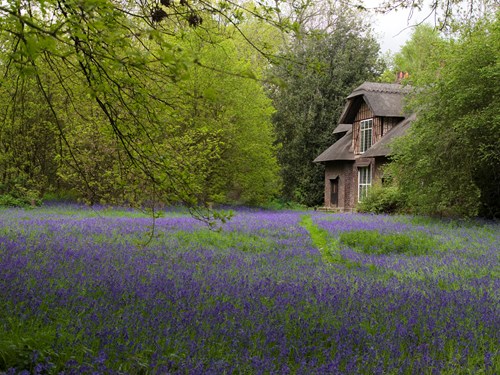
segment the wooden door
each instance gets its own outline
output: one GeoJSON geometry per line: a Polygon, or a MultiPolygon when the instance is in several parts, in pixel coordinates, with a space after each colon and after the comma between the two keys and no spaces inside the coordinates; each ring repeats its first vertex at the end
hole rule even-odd
{"type": "Polygon", "coordinates": [[[331,191],[330,202],[330,206],[337,207],[338,207],[338,193],[339,179],[338,177],[334,179],[330,179],[330,187],[331,191]]]}

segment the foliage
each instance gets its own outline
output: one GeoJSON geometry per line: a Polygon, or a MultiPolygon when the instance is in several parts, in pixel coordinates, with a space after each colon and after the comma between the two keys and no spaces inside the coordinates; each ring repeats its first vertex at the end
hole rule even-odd
{"type": "Polygon", "coordinates": [[[423,24],[416,26],[410,39],[402,46],[401,50],[392,57],[390,64],[390,69],[385,71],[379,80],[387,82],[394,82],[398,72],[408,73],[408,77],[403,80],[403,83],[418,86],[422,82],[428,82],[434,79],[436,72],[441,67],[442,61],[441,55],[446,47],[448,43],[435,28],[427,24],[423,24]]]}
{"type": "Polygon", "coordinates": [[[12,195],[8,194],[3,194],[5,195],[0,195],[0,206],[9,207],[25,207],[36,204],[35,201],[28,200],[23,198],[13,197],[12,195]]]}
{"type": "Polygon", "coordinates": [[[269,202],[265,205],[262,207],[264,208],[272,210],[289,210],[304,211],[308,209],[308,207],[304,205],[291,201],[281,198],[275,198],[269,202]]]}
{"type": "Polygon", "coordinates": [[[0,225],[0,371],[8,373],[79,374],[83,373],[128,374],[153,373],[229,373],[238,374],[271,373],[324,374],[349,373],[425,373],[430,368],[441,374],[499,373],[498,262],[499,224],[487,223],[456,227],[442,221],[412,224],[412,217],[308,212],[306,221],[303,212],[277,212],[239,209],[221,232],[210,232],[186,213],[167,212],[155,221],[156,233],[151,237],[151,219],[132,211],[68,206],[55,206],[28,210],[3,210],[0,225]],[[343,262],[324,262],[312,238],[301,225],[317,227],[322,240],[361,230],[376,231],[382,236],[398,232],[435,239],[446,249],[437,256],[410,256],[404,252],[374,255],[344,247],[339,250],[343,258],[359,266],[350,268],[343,262]]]}
{"type": "Polygon", "coordinates": [[[3,194],[0,194],[0,206],[15,207],[31,207],[42,204],[37,191],[29,190],[20,185],[16,185],[10,192],[4,188],[0,184],[0,191],[3,190],[3,194]]]}
{"type": "Polygon", "coordinates": [[[194,67],[189,71],[190,78],[179,85],[184,95],[188,95],[185,107],[176,111],[176,115],[182,118],[189,118],[190,131],[197,130],[203,134],[203,141],[214,137],[215,147],[206,157],[211,163],[199,167],[205,172],[198,182],[202,184],[202,193],[205,200],[218,203],[232,203],[256,205],[267,203],[277,192],[279,187],[278,168],[273,145],[274,135],[270,119],[274,110],[270,101],[267,97],[260,82],[248,77],[244,78],[235,77],[234,74],[244,74],[261,69],[256,63],[252,66],[250,60],[253,54],[245,48],[240,48],[243,41],[235,39],[224,39],[215,45],[191,40],[191,46],[195,45],[199,55],[200,64],[212,67],[208,70],[194,67]],[[229,69],[233,75],[226,74],[229,69]]]}
{"type": "Polygon", "coordinates": [[[473,22],[478,20],[490,13],[494,13],[497,9],[498,5],[498,0],[435,0],[431,3],[427,3],[423,0],[382,0],[378,2],[379,10],[384,12],[397,10],[408,10],[408,22],[411,18],[414,10],[417,9],[427,13],[426,19],[433,19],[437,29],[441,30],[452,31],[460,24],[464,22],[473,22]]]}
{"type": "Polygon", "coordinates": [[[273,119],[278,145],[278,161],[280,165],[283,184],[282,196],[286,199],[310,206],[320,205],[323,200],[324,170],[323,166],[311,162],[333,142],[332,134],[342,110],[345,98],[352,89],[366,80],[373,79],[379,72],[380,67],[377,60],[378,46],[373,37],[366,31],[365,24],[359,15],[339,11],[340,14],[331,30],[325,31],[314,31],[293,40],[291,46],[280,55],[280,60],[272,67],[270,74],[279,78],[282,84],[271,88],[270,92],[276,111],[273,119]]]}
{"type": "Polygon", "coordinates": [[[284,64],[270,80],[288,84],[289,90],[277,90],[280,99],[278,135],[278,156],[286,182],[285,199],[310,204],[320,203],[321,168],[309,163],[329,142],[331,128],[339,114],[340,102],[353,86],[377,73],[375,58],[377,47],[359,18],[334,1],[325,2],[280,0],[271,5],[262,2],[164,1],[68,0],[18,1],[2,1],[0,8],[0,75],[0,112],[3,118],[0,133],[0,182],[4,187],[1,193],[13,195],[17,185],[42,195],[59,191],[76,191],[85,202],[95,204],[104,202],[137,205],[184,203],[211,222],[210,202],[261,204],[273,198],[279,187],[273,135],[269,125],[272,108],[257,80],[277,49],[282,46],[286,52],[271,61],[293,61],[299,63],[284,64]],[[291,130],[298,118],[296,136],[291,130]],[[303,31],[312,34],[302,38],[303,31]],[[297,85],[290,84],[298,76],[297,85]]]}
{"type": "MultiPolygon", "coordinates": [[[[53,161],[59,147],[56,127],[52,123],[52,117],[36,85],[36,80],[5,72],[0,87],[0,111],[2,122],[0,129],[0,194],[8,194],[18,198],[25,195],[24,192],[31,192],[30,195],[39,195],[43,194],[47,186],[56,184],[57,177],[55,165],[53,161]]],[[[4,59],[0,56],[0,61],[4,59]]]]}
{"type": "Polygon", "coordinates": [[[360,212],[366,212],[378,214],[385,213],[389,214],[392,213],[401,212],[404,206],[404,199],[397,186],[391,186],[375,185],[370,188],[367,195],[357,206],[357,210],[360,212]]]}
{"type": "MultiPolygon", "coordinates": [[[[260,204],[271,198],[279,187],[270,120],[272,107],[254,73],[262,69],[263,59],[254,58],[258,48],[268,42],[264,37],[245,37],[256,49],[244,48],[239,26],[251,15],[247,12],[222,19],[213,15],[225,16],[216,4],[207,3],[169,2],[155,5],[150,2],[122,2],[98,0],[90,2],[66,1],[6,2],[0,7],[2,40],[1,68],[4,81],[0,93],[4,125],[0,134],[0,179],[9,194],[17,184],[43,195],[48,191],[76,191],[88,204],[113,203],[140,205],[180,203],[195,207],[215,201],[260,204]]],[[[223,10],[230,15],[235,7],[228,3],[223,10]]]]}
{"type": "Polygon", "coordinates": [[[427,74],[428,81],[415,95],[412,105],[419,115],[407,135],[396,141],[394,148],[394,161],[390,167],[406,200],[408,206],[413,212],[426,214],[472,216],[479,214],[489,217],[498,217],[500,213],[500,152],[498,145],[500,102],[499,86],[495,84],[499,79],[500,17],[498,13],[495,18],[483,20],[471,29],[464,29],[459,40],[451,42],[442,56],[443,60],[438,71],[433,70],[435,77],[431,80],[427,74]]]}

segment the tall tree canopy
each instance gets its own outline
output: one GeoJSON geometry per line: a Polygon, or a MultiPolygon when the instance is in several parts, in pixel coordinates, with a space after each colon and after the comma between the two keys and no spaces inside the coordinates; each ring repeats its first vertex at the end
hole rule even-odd
{"type": "Polygon", "coordinates": [[[244,14],[236,6],[224,5],[225,12],[208,2],[73,0],[47,1],[4,1],[0,6],[1,73],[4,78],[1,90],[4,122],[0,136],[2,191],[24,188],[41,191],[59,184],[81,190],[90,202],[103,200],[141,201],[148,199],[183,203],[192,206],[208,201],[232,200],[247,203],[260,203],[276,191],[276,168],[272,148],[272,134],[269,120],[272,108],[248,63],[251,58],[248,49],[237,47],[245,39],[263,54],[266,48],[263,42],[258,46],[238,31],[244,22],[244,14]]]}
{"type": "Polygon", "coordinates": [[[404,83],[409,83],[414,86],[418,86],[421,82],[424,84],[429,81],[435,79],[435,73],[441,64],[441,60],[440,56],[447,46],[447,41],[435,27],[427,24],[421,24],[414,29],[410,39],[402,46],[401,50],[392,57],[388,68],[380,78],[381,81],[392,83],[398,72],[404,72],[409,74],[404,83]],[[425,76],[430,75],[430,77],[425,76]]]}
{"type": "Polygon", "coordinates": [[[283,190],[282,194],[285,199],[312,206],[323,203],[324,179],[324,167],[311,162],[334,141],[332,134],[345,103],[345,97],[358,85],[364,81],[374,79],[381,71],[378,56],[379,47],[361,18],[350,12],[343,12],[337,7],[340,16],[325,30],[311,30],[302,37],[294,39],[290,47],[281,55],[282,61],[271,68],[271,73],[282,80],[282,85],[274,88],[271,92],[276,111],[273,121],[279,146],[278,155],[283,183],[283,190]]]}
{"type": "Polygon", "coordinates": [[[0,2],[0,73],[3,79],[0,91],[3,120],[0,136],[0,191],[34,196],[48,189],[72,189],[80,191],[89,202],[106,201],[141,202],[145,199],[184,203],[191,206],[210,201],[230,201],[258,203],[272,196],[278,184],[269,118],[272,108],[255,79],[268,58],[276,51],[276,34],[262,25],[273,25],[292,34],[282,33],[279,39],[286,47],[277,61],[290,61],[272,70],[286,85],[272,93],[278,111],[275,120],[279,151],[278,156],[286,183],[285,196],[309,204],[320,202],[321,169],[311,164],[311,159],[327,145],[344,97],[357,84],[377,74],[376,60],[377,46],[365,29],[363,21],[337,1],[291,0],[253,3],[247,2],[188,0],[9,0],[0,2]]]}
{"type": "Polygon", "coordinates": [[[451,41],[439,56],[439,65],[430,65],[432,73],[423,75],[427,80],[416,93],[412,105],[418,116],[408,135],[398,140],[394,147],[395,159],[391,167],[409,206],[414,212],[433,214],[455,214],[471,216],[478,213],[490,217],[500,217],[500,88],[498,84],[500,75],[500,13],[495,18],[483,20],[471,28],[464,29],[459,40],[451,41]]]}

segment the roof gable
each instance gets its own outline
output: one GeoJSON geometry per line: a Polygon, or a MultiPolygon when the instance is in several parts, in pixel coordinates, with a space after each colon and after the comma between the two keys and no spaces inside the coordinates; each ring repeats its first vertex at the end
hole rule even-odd
{"type": "MultiPolygon", "coordinates": [[[[365,82],[351,93],[348,97],[348,102],[340,119],[339,124],[332,133],[342,137],[317,157],[314,162],[319,163],[331,161],[353,161],[360,157],[367,158],[373,157],[386,156],[390,154],[390,144],[392,140],[406,133],[407,130],[415,118],[415,114],[404,114],[404,97],[413,89],[409,86],[403,86],[399,84],[394,84],[365,82]],[[353,147],[353,124],[356,117],[360,111],[364,102],[375,117],[389,117],[394,118],[389,122],[393,124],[393,128],[384,135],[380,134],[381,138],[362,154],[355,153],[353,147]]],[[[384,126],[380,122],[378,126],[384,126]]]]}
{"type": "Polygon", "coordinates": [[[411,87],[397,84],[365,82],[357,88],[347,97],[348,101],[340,118],[339,123],[353,123],[356,115],[362,103],[365,102],[372,111],[374,116],[387,117],[405,117],[404,110],[404,96],[410,92],[411,87]]]}
{"type": "Polygon", "coordinates": [[[326,150],[317,157],[314,161],[316,163],[337,160],[355,160],[354,154],[351,149],[352,141],[352,128],[341,138],[326,150]]]}
{"type": "Polygon", "coordinates": [[[404,120],[399,123],[377,142],[370,147],[364,154],[363,152],[363,157],[370,157],[385,156],[390,155],[391,151],[390,145],[393,140],[405,134],[408,130],[411,124],[416,118],[415,114],[413,114],[404,120]]]}
{"type": "Polygon", "coordinates": [[[350,130],[352,130],[352,124],[340,124],[334,129],[333,134],[335,134],[344,133],[350,130]]]}

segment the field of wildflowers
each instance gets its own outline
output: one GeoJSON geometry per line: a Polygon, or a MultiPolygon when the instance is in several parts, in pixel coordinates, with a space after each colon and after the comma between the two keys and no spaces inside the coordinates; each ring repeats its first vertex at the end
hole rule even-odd
{"type": "Polygon", "coordinates": [[[168,212],[153,224],[152,219],[132,211],[55,206],[31,210],[1,209],[0,213],[0,373],[13,374],[493,374],[500,373],[500,225],[491,223],[441,222],[418,218],[303,212],[241,210],[217,233],[181,212],[168,212]]]}

